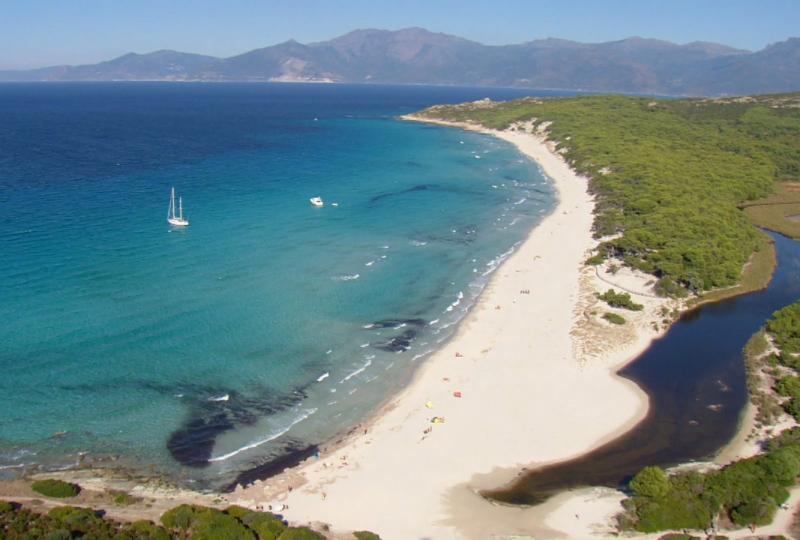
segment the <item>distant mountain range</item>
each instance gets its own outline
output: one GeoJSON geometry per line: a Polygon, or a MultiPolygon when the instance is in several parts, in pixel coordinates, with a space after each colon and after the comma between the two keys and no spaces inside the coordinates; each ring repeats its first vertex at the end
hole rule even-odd
{"type": "Polygon", "coordinates": [[[329,41],[307,44],[290,41],[227,58],[222,58],[164,50],[146,54],[131,53],[112,60],[91,65],[59,66],[23,71],[0,71],[0,81],[100,81],[125,80],[335,82],[527,87],[531,88],[682,95],[712,95],[774,93],[800,90],[800,38],[791,38],[753,53],[714,43],[700,42],[679,45],[664,41],[635,37],[613,42],[589,44],[557,39],[538,40],[515,45],[489,46],[457,37],[416,28],[396,31],[376,30],[357,30],[329,41]]]}

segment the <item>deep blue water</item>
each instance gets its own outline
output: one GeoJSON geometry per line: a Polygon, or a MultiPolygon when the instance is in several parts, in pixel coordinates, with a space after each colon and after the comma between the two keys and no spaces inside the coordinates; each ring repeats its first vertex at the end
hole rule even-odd
{"type": "Polygon", "coordinates": [[[517,97],[531,91],[418,87],[252,84],[0,84],[0,360],[0,473],[15,474],[35,466],[61,467],[112,456],[123,466],[148,467],[203,485],[223,485],[241,472],[297,449],[320,443],[357,422],[404,382],[418,363],[450,335],[497,265],[553,206],[554,194],[536,167],[508,144],[480,135],[398,121],[395,116],[437,103],[517,97]],[[170,186],[182,196],[190,227],[179,231],[165,221],[170,186]],[[330,204],[313,208],[307,199],[319,195],[330,204]]]}

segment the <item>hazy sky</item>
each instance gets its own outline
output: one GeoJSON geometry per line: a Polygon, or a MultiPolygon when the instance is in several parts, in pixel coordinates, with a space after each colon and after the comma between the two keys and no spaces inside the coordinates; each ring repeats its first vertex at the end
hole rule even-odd
{"type": "Polygon", "coordinates": [[[37,67],[58,64],[92,63],[130,52],[148,52],[165,48],[225,57],[293,38],[305,42],[325,40],[358,28],[398,29],[415,25],[491,44],[517,43],[539,38],[556,37],[588,42],[608,41],[636,35],[684,43],[697,40],[714,41],[754,51],[791,36],[800,36],[800,0],[354,0],[0,0],[0,69],[37,67]]]}

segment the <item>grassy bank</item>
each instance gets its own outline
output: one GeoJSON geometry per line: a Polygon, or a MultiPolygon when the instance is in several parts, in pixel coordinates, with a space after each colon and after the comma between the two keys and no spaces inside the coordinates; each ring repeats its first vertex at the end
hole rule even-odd
{"type": "Polygon", "coordinates": [[[774,193],[766,198],[746,203],[742,206],[745,213],[754,223],[760,226],[780,233],[795,239],[800,239],[800,182],[782,182],[777,185],[774,193]]]}

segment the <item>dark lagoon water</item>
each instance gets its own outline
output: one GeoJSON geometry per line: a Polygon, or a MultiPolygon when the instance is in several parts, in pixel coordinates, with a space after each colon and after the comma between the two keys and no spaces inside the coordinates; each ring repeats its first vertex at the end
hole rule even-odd
{"type": "Polygon", "coordinates": [[[649,465],[672,466],[682,463],[708,459],[733,438],[747,397],[745,368],[742,350],[748,340],[765,322],[773,312],[800,299],[800,243],[771,232],[778,258],[778,266],[768,287],[764,290],[703,307],[686,314],[660,339],[636,360],[620,371],[621,375],[636,382],[650,396],[650,409],[647,417],[630,432],[585,456],[528,473],[508,488],[488,493],[488,497],[514,504],[537,504],[560,491],[583,486],[621,486],[643,467],[649,465]]]}

